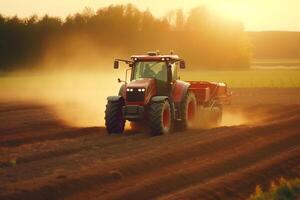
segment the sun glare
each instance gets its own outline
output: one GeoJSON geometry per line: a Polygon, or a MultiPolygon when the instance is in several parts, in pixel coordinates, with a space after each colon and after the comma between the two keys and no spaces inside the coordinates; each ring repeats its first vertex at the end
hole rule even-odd
{"type": "Polygon", "coordinates": [[[209,3],[207,4],[210,9],[214,12],[223,17],[226,18],[237,20],[244,22],[247,18],[251,18],[253,14],[250,11],[250,7],[247,5],[240,2],[241,3],[235,2],[225,1],[223,2],[215,2],[209,3]]]}

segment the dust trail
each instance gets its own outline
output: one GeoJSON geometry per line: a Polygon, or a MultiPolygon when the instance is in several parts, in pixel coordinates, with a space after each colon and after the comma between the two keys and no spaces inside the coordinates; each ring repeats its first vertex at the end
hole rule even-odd
{"type": "Polygon", "coordinates": [[[222,115],[222,119],[219,124],[217,123],[216,116],[212,110],[208,108],[204,109],[200,107],[197,111],[196,122],[193,126],[193,128],[198,129],[206,129],[215,128],[219,126],[229,126],[250,125],[259,124],[264,122],[263,119],[268,115],[260,109],[254,109],[256,108],[250,109],[250,110],[244,107],[240,106],[225,105],[223,108],[222,115]]]}
{"type": "Polygon", "coordinates": [[[231,106],[225,106],[224,110],[223,111],[223,117],[222,121],[221,126],[225,126],[246,125],[251,125],[249,126],[256,125],[260,125],[268,123],[273,122],[275,116],[272,115],[272,112],[270,114],[270,106],[272,111],[274,109],[272,106],[259,105],[243,106],[233,105],[229,105],[231,106]]]}
{"type": "Polygon", "coordinates": [[[252,123],[250,119],[248,118],[242,110],[236,111],[232,111],[228,109],[225,109],[223,113],[223,117],[222,119],[221,126],[232,126],[241,125],[250,124],[252,123]]]}
{"type": "Polygon", "coordinates": [[[54,114],[60,119],[70,126],[78,126],[82,127],[95,126],[104,126],[104,113],[106,102],[106,97],[112,95],[117,95],[120,85],[117,81],[118,76],[119,77],[123,78],[123,70],[117,71],[112,71],[112,73],[101,73],[100,71],[86,72],[64,72],[44,74],[35,73],[17,74],[3,78],[1,78],[0,93],[0,100],[5,101],[28,101],[51,106],[54,110],[54,114]]]}

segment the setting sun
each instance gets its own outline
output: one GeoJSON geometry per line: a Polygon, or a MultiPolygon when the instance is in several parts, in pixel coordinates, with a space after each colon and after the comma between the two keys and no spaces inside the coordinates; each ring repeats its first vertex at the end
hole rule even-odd
{"type": "Polygon", "coordinates": [[[215,2],[207,3],[208,7],[212,9],[215,12],[224,17],[232,18],[235,19],[239,19],[243,21],[247,18],[254,17],[255,13],[251,12],[251,8],[244,3],[246,2],[237,2],[223,1],[221,2],[215,2]]]}
{"type": "Polygon", "coordinates": [[[294,0],[289,0],[285,1],[281,0],[267,0],[263,1],[257,0],[229,0],[227,1],[214,0],[210,1],[206,1],[202,4],[206,5],[217,14],[222,17],[241,21],[246,29],[250,31],[271,30],[299,30],[300,19],[298,15],[300,11],[300,1],[294,0]]]}

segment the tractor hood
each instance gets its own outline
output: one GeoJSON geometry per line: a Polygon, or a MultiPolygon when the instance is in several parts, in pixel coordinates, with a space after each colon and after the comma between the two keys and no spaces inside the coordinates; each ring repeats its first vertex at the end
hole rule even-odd
{"type": "Polygon", "coordinates": [[[152,88],[150,87],[155,85],[155,80],[151,78],[142,78],[140,79],[134,80],[131,82],[127,84],[127,88],[145,88],[146,90],[152,88]]]}
{"type": "Polygon", "coordinates": [[[143,105],[146,105],[150,100],[156,93],[156,83],[154,79],[150,78],[143,78],[135,80],[134,80],[127,84],[126,89],[126,98],[127,102],[139,102],[143,105]]]}

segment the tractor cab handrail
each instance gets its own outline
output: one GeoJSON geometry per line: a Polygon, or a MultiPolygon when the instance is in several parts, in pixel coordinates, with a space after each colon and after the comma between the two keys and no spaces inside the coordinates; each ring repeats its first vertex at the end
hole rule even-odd
{"type": "Polygon", "coordinates": [[[134,62],[130,60],[120,59],[115,59],[115,61],[119,61],[124,62],[127,64],[133,64],[134,62]]]}

